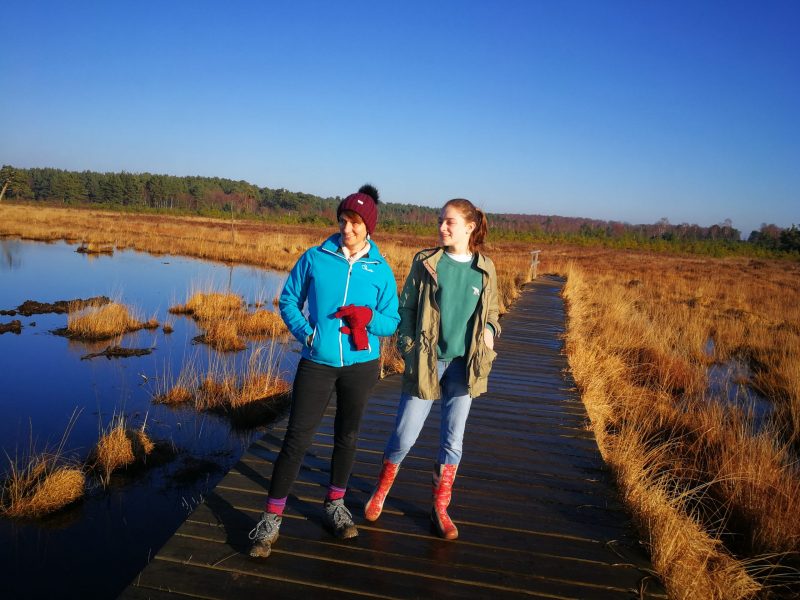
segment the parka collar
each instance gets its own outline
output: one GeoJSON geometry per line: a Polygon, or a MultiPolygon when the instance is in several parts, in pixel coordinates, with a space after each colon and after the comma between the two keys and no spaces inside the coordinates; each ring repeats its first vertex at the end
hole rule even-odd
{"type": "MultiPolygon", "coordinates": [[[[430,253],[423,261],[427,269],[435,274],[438,264],[445,252],[444,247],[431,248],[430,253]]],[[[481,252],[474,252],[477,255],[476,266],[483,271],[487,273],[486,258],[481,252]]]]}
{"type": "MultiPolygon", "coordinates": [[[[335,233],[325,240],[320,246],[322,249],[332,253],[338,253],[340,246],[340,233],[335,233]]],[[[386,262],[379,250],[377,245],[371,237],[369,240],[370,247],[368,253],[357,260],[369,259],[370,261],[386,262]]]]}

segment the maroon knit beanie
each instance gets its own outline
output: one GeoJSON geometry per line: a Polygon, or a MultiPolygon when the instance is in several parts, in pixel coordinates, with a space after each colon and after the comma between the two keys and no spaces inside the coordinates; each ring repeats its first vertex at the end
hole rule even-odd
{"type": "Polygon", "coordinates": [[[367,184],[361,187],[358,192],[350,195],[341,201],[337,209],[337,220],[343,211],[348,210],[353,212],[359,215],[365,224],[368,234],[372,235],[377,222],[378,214],[378,191],[372,186],[367,184]]]}

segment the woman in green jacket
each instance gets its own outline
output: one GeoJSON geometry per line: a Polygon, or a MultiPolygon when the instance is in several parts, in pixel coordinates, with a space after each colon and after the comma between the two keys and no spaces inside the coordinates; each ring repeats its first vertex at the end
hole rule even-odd
{"type": "Polygon", "coordinates": [[[402,461],[415,442],[436,399],[441,399],[440,443],[433,475],[433,491],[432,524],[437,534],[446,539],[455,539],[459,533],[447,513],[453,484],[462,453],[463,435],[472,400],[486,390],[488,375],[495,357],[494,340],[500,333],[498,318],[497,279],[494,265],[488,257],[479,252],[488,230],[486,216],[467,199],[455,199],[447,202],[441,210],[439,221],[440,247],[421,251],[415,257],[400,297],[398,345],[405,362],[402,392],[394,430],[387,443],[378,482],[365,507],[366,520],[373,521],[377,519],[402,461]]]}

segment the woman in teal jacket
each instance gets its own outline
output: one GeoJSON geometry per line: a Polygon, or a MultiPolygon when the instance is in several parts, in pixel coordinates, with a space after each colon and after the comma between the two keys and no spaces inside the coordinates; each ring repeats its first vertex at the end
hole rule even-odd
{"type": "Polygon", "coordinates": [[[297,476],[302,460],[334,391],[337,399],[329,488],[324,503],[324,523],[337,538],[351,538],[358,534],[350,512],[344,504],[344,495],[354,460],[360,423],[369,395],[379,376],[380,337],[393,335],[399,322],[397,289],[393,273],[371,238],[378,217],[378,192],[373,186],[366,185],[342,201],[337,209],[340,231],[321,244],[306,251],[293,267],[280,296],[279,307],[287,327],[303,346],[293,385],[291,412],[281,451],[273,467],[268,498],[262,518],[251,532],[250,556],[267,557],[277,537],[287,496],[297,476]]]}

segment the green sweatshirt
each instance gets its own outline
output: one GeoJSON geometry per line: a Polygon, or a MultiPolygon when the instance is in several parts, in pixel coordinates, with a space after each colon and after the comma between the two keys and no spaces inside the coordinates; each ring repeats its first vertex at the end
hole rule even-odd
{"type": "Polygon", "coordinates": [[[481,293],[482,281],[482,272],[476,268],[474,258],[467,262],[456,261],[445,252],[437,265],[438,286],[436,298],[441,314],[439,338],[437,347],[439,359],[447,360],[466,355],[472,334],[475,311],[481,293]]]}

